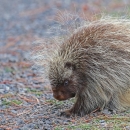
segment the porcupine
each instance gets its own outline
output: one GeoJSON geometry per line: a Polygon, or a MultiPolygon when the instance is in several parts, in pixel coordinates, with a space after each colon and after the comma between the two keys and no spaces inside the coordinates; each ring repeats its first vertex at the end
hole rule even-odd
{"type": "Polygon", "coordinates": [[[122,19],[106,18],[98,20],[85,24],[78,28],[68,38],[64,39],[63,44],[61,44],[59,49],[53,54],[49,63],[49,78],[53,93],[54,98],[58,100],[66,100],[70,98],[75,97],[76,101],[72,108],[64,112],[68,116],[72,114],[76,114],[82,116],[91,112],[98,108],[102,109],[107,108],[110,110],[115,110],[120,111],[124,110],[130,106],[130,19],[122,19]]]}

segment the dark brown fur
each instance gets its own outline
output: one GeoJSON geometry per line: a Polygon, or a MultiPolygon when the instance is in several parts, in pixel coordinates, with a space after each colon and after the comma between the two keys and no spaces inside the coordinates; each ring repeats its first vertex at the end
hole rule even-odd
{"type": "Polygon", "coordinates": [[[82,116],[89,113],[98,108],[102,109],[107,108],[113,110],[113,109],[118,110],[124,110],[130,106],[130,24],[129,20],[113,19],[108,20],[101,20],[94,22],[90,23],[89,25],[85,25],[79,28],[67,39],[63,43],[53,56],[50,62],[49,77],[53,92],[55,98],[59,100],[66,100],[75,96],[76,102],[72,108],[66,112],[67,115],[76,114],[82,116]]]}

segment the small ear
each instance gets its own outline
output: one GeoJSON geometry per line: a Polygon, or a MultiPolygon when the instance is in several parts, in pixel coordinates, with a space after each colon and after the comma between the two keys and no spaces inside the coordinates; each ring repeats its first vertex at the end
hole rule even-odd
{"type": "Polygon", "coordinates": [[[70,62],[66,62],[64,67],[69,69],[76,70],[76,66],[70,62]]]}

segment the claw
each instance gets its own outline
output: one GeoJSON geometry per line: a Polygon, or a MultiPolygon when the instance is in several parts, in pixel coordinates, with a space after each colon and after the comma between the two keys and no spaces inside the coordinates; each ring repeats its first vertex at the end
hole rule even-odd
{"type": "Polygon", "coordinates": [[[62,111],[60,115],[62,116],[69,117],[72,115],[71,111],[69,110],[64,110],[66,111],[62,111]]]}

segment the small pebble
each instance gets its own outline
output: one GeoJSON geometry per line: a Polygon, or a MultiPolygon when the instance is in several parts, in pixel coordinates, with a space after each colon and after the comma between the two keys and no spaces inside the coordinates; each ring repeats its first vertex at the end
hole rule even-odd
{"type": "Polygon", "coordinates": [[[6,91],[8,91],[10,90],[10,87],[6,86],[5,90],[6,88],[6,91]]]}
{"type": "Polygon", "coordinates": [[[103,123],[105,122],[105,120],[101,120],[98,122],[103,123]]]}
{"type": "Polygon", "coordinates": [[[18,118],[17,120],[17,124],[20,125],[25,123],[23,120],[18,118]]]}
{"type": "Polygon", "coordinates": [[[111,114],[111,112],[107,109],[105,109],[101,112],[107,115],[111,114]]]}
{"type": "Polygon", "coordinates": [[[3,94],[5,93],[5,89],[1,89],[0,87],[0,93],[3,94]]]}

